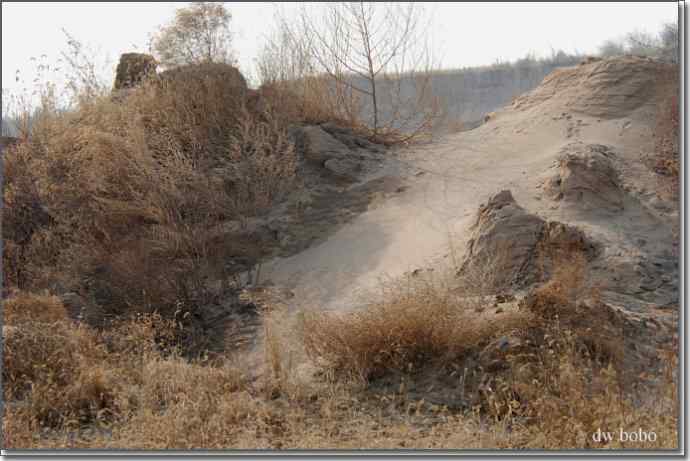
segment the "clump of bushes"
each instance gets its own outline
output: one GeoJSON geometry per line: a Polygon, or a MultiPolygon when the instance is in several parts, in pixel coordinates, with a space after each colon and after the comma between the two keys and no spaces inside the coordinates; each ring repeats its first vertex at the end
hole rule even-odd
{"type": "Polygon", "coordinates": [[[484,425],[482,432],[497,430],[504,435],[501,440],[492,440],[490,446],[545,448],[611,448],[632,446],[616,440],[601,444],[590,437],[600,428],[657,427],[658,439],[646,443],[645,447],[675,446],[677,438],[676,379],[677,355],[672,346],[659,352],[667,364],[658,374],[656,384],[637,387],[638,377],[630,375],[630,364],[625,355],[626,340],[624,324],[609,307],[599,303],[596,289],[585,287],[586,257],[576,252],[556,263],[549,277],[520,302],[518,308],[492,314],[488,304],[483,310],[474,309],[475,297],[455,293],[446,286],[427,283],[406,284],[385,302],[369,305],[365,310],[342,313],[330,312],[304,314],[302,331],[306,353],[329,377],[358,377],[360,383],[375,388],[384,376],[403,376],[412,381],[438,374],[435,387],[451,380],[458,389],[448,391],[462,397],[484,425]],[[658,396],[659,408],[652,408],[649,403],[640,404],[640,389],[658,396]],[[460,382],[444,375],[464,368],[473,372],[460,382]]]}
{"type": "Polygon", "coordinates": [[[364,309],[348,312],[309,312],[304,314],[303,320],[304,342],[307,354],[316,362],[338,373],[368,381],[393,371],[412,372],[431,364],[440,365],[456,360],[484,345],[494,337],[529,319],[525,316],[508,314],[500,326],[486,321],[478,316],[473,302],[459,298],[448,288],[428,281],[393,291],[384,301],[370,304],[364,309]]]}
{"type": "Polygon", "coordinates": [[[65,308],[53,297],[22,294],[18,297],[9,299],[6,304],[5,322],[10,325],[3,327],[4,344],[3,365],[4,399],[11,401],[18,400],[23,401],[39,427],[58,427],[78,421],[91,421],[113,404],[109,378],[99,363],[104,357],[104,351],[97,345],[95,334],[91,331],[74,326],[67,318],[65,308]]]}
{"type": "Polygon", "coordinates": [[[226,264],[234,258],[256,259],[262,252],[252,240],[219,241],[213,230],[220,223],[262,213],[284,197],[295,181],[296,155],[284,123],[270,109],[261,110],[247,105],[248,91],[243,76],[228,64],[203,64],[169,71],[113,98],[109,93],[82,99],[72,110],[59,110],[46,104],[34,125],[29,139],[7,149],[3,159],[5,170],[3,221],[5,288],[36,292],[45,289],[58,293],[73,291],[82,295],[92,314],[86,317],[102,323],[138,312],[158,312],[171,319],[174,314],[191,320],[196,309],[225,295],[210,288],[210,281],[228,279],[226,264]]]}
{"type": "Polygon", "coordinates": [[[4,399],[11,404],[5,407],[4,430],[5,447],[28,448],[54,443],[67,433],[72,440],[81,438],[134,420],[139,432],[147,426],[136,424],[165,412],[175,412],[175,407],[183,408],[185,417],[198,412],[203,405],[213,405],[213,395],[238,392],[245,384],[241,373],[228,365],[207,366],[182,359],[175,341],[178,325],[157,315],[142,315],[116,321],[108,330],[96,330],[66,318],[64,307],[53,297],[20,293],[7,301],[11,308],[5,320],[10,324],[3,328],[4,342],[3,367],[4,399]]]}

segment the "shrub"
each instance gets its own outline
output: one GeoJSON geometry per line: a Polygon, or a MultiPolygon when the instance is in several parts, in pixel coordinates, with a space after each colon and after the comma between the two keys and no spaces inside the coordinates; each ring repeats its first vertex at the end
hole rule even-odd
{"type": "MultiPolygon", "coordinates": [[[[641,388],[644,401],[636,402],[627,387],[622,387],[616,370],[584,356],[574,333],[553,323],[545,339],[506,359],[510,367],[482,373],[494,379],[483,380],[482,413],[453,414],[404,394],[380,396],[343,387],[341,382],[321,382],[316,375],[306,378],[290,366],[294,344],[287,355],[284,343],[275,344],[271,353],[283,364],[251,362],[253,366],[271,367],[273,378],[289,378],[287,392],[274,392],[276,382],[252,381],[230,361],[184,361],[166,341],[178,326],[155,315],[119,321],[103,332],[59,322],[54,324],[24,323],[5,333],[5,386],[4,446],[8,448],[102,448],[155,449],[380,447],[451,448],[668,448],[677,445],[677,356],[670,352],[659,359],[669,365],[658,377],[658,388],[641,388]],[[633,430],[638,427],[655,430],[657,442],[641,444],[621,443],[597,444],[591,440],[595,430],[633,430]]],[[[383,347],[381,357],[391,357],[393,362],[369,370],[410,373],[406,359],[421,351],[427,361],[440,364],[458,358],[444,353],[465,350],[469,355],[477,351],[462,344],[484,345],[455,336],[435,343],[417,335],[418,346],[403,342],[398,350],[383,347]]],[[[508,331],[529,332],[540,324],[526,323],[524,317],[510,316],[474,331],[471,325],[455,327],[455,332],[473,332],[485,339],[508,331]]],[[[400,290],[395,312],[403,314],[404,293],[422,303],[443,301],[444,295],[429,296],[431,287],[400,290]]],[[[281,331],[279,341],[297,339],[313,332],[300,327],[301,332],[281,331]]],[[[359,331],[369,335],[363,344],[376,345],[370,330],[356,330],[341,337],[353,341],[359,331]]],[[[407,322],[396,322],[383,336],[395,339],[394,329],[407,322]]],[[[271,319],[271,330],[285,319],[281,315],[271,319]]],[[[407,331],[424,331],[418,316],[411,316],[419,325],[407,331]]],[[[442,311],[430,306],[429,318],[442,311]]],[[[457,391],[457,376],[452,387],[457,391]]],[[[343,366],[354,363],[345,359],[343,366]]]]}
{"type": "Polygon", "coordinates": [[[65,321],[50,323],[24,323],[18,326],[4,329],[4,348],[3,379],[5,386],[4,395],[6,400],[22,400],[38,427],[59,428],[112,417],[116,411],[114,397],[116,391],[112,371],[99,364],[105,357],[104,351],[97,341],[95,334],[87,329],[75,327],[65,321]]]}
{"type": "MultiPolygon", "coordinates": [[[[627,344],[623,324],[611,309],[598,301],[597,292],[586,286],[586,257],[577,249],[563,249],[553,261],[550,277],[522,300],[517,311],[504,311],[499,315],[467,307],[474,305],[473,297],[466,299],[443,285],[409,280],[394,286],[383,302],[372,303],[362,311],[304,313],[301,329],[306,353],[317,366],[333,377],[354,376],[373,386],[377,378],[412,380],[419,392],[419,375],[429,380],[434,373],[439,377],[420,385],[445,385],[443,376],[447,371],[469,367],[468,380],[463,377],[461,389],[449,389],[448,394],[461,393],[479,414],[461,416],[464,425],[476,423],[479,430],[487,439],[478,446],[546,448],[597,448],[632,447],[629,442],[595,443],[591,436],[598,430],[633,430],[638,427],[658,428],[658,439],[644,447],[668,447],[676,444],[676,424],[673,391],[677,388],[673,374],[678,362],[669,358],[667,369],[658,375],[665,378],[650,386],[631,374],[624,352],[627,344]],[[664,411],[640,405],[638,398],[646,392],[658,395],[664,411]]],[[[401,390],[392,400],[419,409],[422,403],[405,400],[405,391],[401,390]]],[[[459,447],[450,440],[431,439],[435,446],[459,447]]],[[[450,422],[442,431],[455,426],[450,422]]]]}
{"type": "Polygon", "coordinates": [[[170,142],[203,168],[210,168],[220,160],[230,140],[231,135],[240,119],[247,95],[247,83],[236,67],[226,64],[207,63],[180,67],[163,72],[151,85],[129,98],[130,103],[136,105],[150,140],[149,145],[155,156],[161,149],[163,154],[170,151],[170,142]]]}
{"type": "MultiPolygon", "coordinates": [[[[7,403],[4,423],[5,447],[20,448],[60,445],[69,439],[68,445],[89,443],[88,439],[100,430],[116,428],[114,439],[143,442],[147,440],[166,441],[166,446],[186,446],[182,436],[190,427],[213,429],[218,437],[233,430],[225,425],[232,424],[240,429],[242,420],[254,411],[252,402],[244,391],[247,384],[240,370],[225,363],[210,366],[205,363],[191,363],[179,357],[172,341],[177,326],[154,315],[119,321],[103,332],[65,322],[45,323],[27,323],[5,328],[3,380],[5,384],[4,397],[7,403]]],[[[205,447],[206,439],[202,436],[189,443],[198,448],[205,447]]]]}
{"type": "Polygon", "coordinates": [[[582,354],[577,334],[567,329],[551,328],[549,332],[548,342],[534,352],[531,367],[517,359],[513,357],[511,370],[494,384],[496,391],[485,396],[495,411],[496,417],[511,425],[513,433],[506,446],[542,449],[578,448],[582,449],[617,448],[669,448],[677,446],[677,381],[675,377],[677,361],[671,351],[662,351],[659,357],[668,360],[660,373],[656,385],[642,385],[635,394],[622,380],[613,363],[603,365],[582,354]],[[619,440],[617,431],[635,431],[639,429],[656,433],[656,439],[640,442],[619,440]],[[598,430],[616,433],[612,440],[596,440],[592,437],[598,430]]]}
{"type": "Polygon", "coordinates": [[[32,149],[25,143],[8,148],[3,152],[4,170],[3,217],[2,235],[3,239],[3,263],[4,289],[11,287],[23,288],[30,279],[37,278],[35,266],[31,264],[32,258],[42,258],[45,264],[53,261],[51,249],[46,247],[46,238],[45,231],[53,222],[43,203],[35,170],[35,160],[32,156],[32,149]]]}
{"type": "Polygon", "coordinates": [[[6,397],[11,399],[20,398],[31,388],[32,383],[39,381],[51,381],[63,386],[69,384],[74,376],[77,365],[77,358],[80,348],[91,349],[93,339],[87,334],[78,334],[61,323],[40,324],[25,324],[20,327],[5,327],[3,331],[4,337],[4,357],[3,376],[6,397]]]}
{"type": "Polygon", "coordinates": [[[159,312],[168,318],[184,319],[190,345],[196,317],[192,314],[201,306],[233,295],[212,289],[211,281],[227,279],[226,264],[234,258],[258,259],[263,253],[249,237],[219,239],[215,228],[222,222],[261,213],[283,198],[293,183],[297,160],[284,125],[271,111],[253,112],[246,108],[247,89],[243,78],[235,68],[220,63],[177,69],[128,91],[122,98],[98,97],[83,100],[71,111],[45,110],[35,123],[30,140],[9,149],[4,159],[7,178],[4,189],[3,232],[6,242],[3,259],[8,285],[30,290],[75,291],[84,295],[87,307],[86,318],[99,325],[136,312],[159,312]]]}
{"type": "Polygon", "coordinates": [[[433,362],[448,363],[478,349],[496,336],[528,320],[522,316],[507,316],[502,326],[488,322],[476,313],[471,300],[463,300],[449,290],[433,283],[421,283],[395,289],[385,301],[370,304],[363,309],[350,312],[312,312],[304,314],[303,323],[304,339],[306,352],[312,359],[331,370],[367,380],[374,378],[391,371],[411,372],[433,362]]]}

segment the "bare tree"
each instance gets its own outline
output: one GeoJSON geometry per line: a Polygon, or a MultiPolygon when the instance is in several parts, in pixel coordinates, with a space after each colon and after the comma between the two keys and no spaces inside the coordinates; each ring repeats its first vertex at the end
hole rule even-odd
{"type": "Polygon", "coordinates": [[[62,30],[67,42],[67,49],[61,52],[61,67],[64,73],[66,88],[72,103],[77,103],[81,100],[89,100],[95,96],[105,94],[108,90],[108,85],[103,77],[108,71],[109,63],[98,60],[98,52],[85,44],[63,28],[62,30]]]}
{"type": "Polygon", "coordinates": [[[161,28],[153,37],[151,41],[151,47],[158,56],[159,61],[167,67],[208,62],[234,62],[234,57],[231,49],[232,33],[229,26],[232,17],[230,12],[226,9],[222,2],[193,2],[189,7],[177,9],[174,19],[171,23],[161,28]]]}
{"type": "Polygon", "coordinates": [[[642,56],[653,56],[658,55],[659,49],[659,44],[657,38],[652,34],[639,30],[635,30],[635,31],[628,33],[625,38],[628,54],[642,56]]]}
{"type": "Polygon", "coordinates": [[[358,117],[358,98],[343,82],[332,78],[324,73],[312,53],[312,35],[298,27],[299,22],[289,18],[282,8],[276,11],[274,28],[268,36],[256,60],[256,66],[261,87],[279,91],[271,91],[271,99],[282,107],[290,107],[294,110],[293,114],[305,121],[315,123],[326,121],[340,120],[355,124],[358,117]]]}
{"type": "Polygon", "coordinates": [[[641,56],[647,56],[659,58],[672,62],[677,62],[678,58],[678,23],[665,23],[657,34],[653,34],[639,30],[632,31],[621,38],[608,40],[603,43],[599,48],[600,55],[607,57],[627,54],[641,56]]]}
{"type": "Polygon", "coordinates": [[[661,53],[662,58],[672,62],[678,62],[679,39],[678,30],[678,22],[667,23],[662,26],[662,30],[659,34],[661,53]]]}
{"type": "Polygon", "coordinates": [[[307,43],[307,36],[303,34],[296,34],[290,27],[289,22],[282,11],[275,14],[275,28],[267,39],[259,53],[256,63],[259,79],[262,84],[272,85],[281,82],[295,81],[314,74],[316,72],[313,60],[309,53],[310,47],[307,43]]]}
{"type": "Polygon", "coordinates": [[[283,18],[282,29],[291,43],[299,43],[305,50],[309,58],[308,63],[314,71],[328,77],[333,88],[340,93],[340,97],[351,99],[354,92],[369,102],[371,128],[374,136],[395,129],[403,128],[407,121],[415,119],[420,123],[418,110],[402,110],[412,102],[430,102],[429,93],[432,62],[430,49],[426,40],[427,25],[422,7],[414,3],[386,2],[330,2],[318,8],[303,5],[296,21],[291,22],[283,18]]]}

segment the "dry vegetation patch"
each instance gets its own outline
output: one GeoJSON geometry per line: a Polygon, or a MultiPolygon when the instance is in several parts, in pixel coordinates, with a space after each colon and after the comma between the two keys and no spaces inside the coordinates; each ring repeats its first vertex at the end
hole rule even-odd
{"type": "MultiPolygon", "coordinates": [[[[587,257],[582,248],[560,249],[550,264],[549,278],[535,288],[519,304],[518,308],[474,309],[460,297],[423,283],[414,289],[401,290],[384,303],[370,305],[366,310],[346,313],[323,313],[304,315],[305,349],[310,358],[330,377],[357,377],[364,385],[365,395],[379,395],[401,411],[430,418],[440,408],[445,408],[444,422],[453,421],[452,415],[463,415],[464,433],[476,418],[489,426],[481,430],[494,447],[561,448],[565,447],[598,448],[638,447],[621,441],[595,442],[591,437],[597,430],[644,427],[657,429],[658,439],[647,443],[645,447],[670,447],[676,444],[676,356],[672,345],[658,351],[646,369],[658,378],[651,381],[631,374],[631,362],[647,359],[627,357],[631,330],[619,313],[598,300],[597,291],[585,285],[587,257]],[[667,365],[651,372],[661,356],[667,365]],[[660,407],[655,407],[645,395],[653,394],[660,407]]],[[[434,430],[447,430],[446,424],[439,424],[434,430]]]]}
{"type": "MultiPolygon", "coordinates": [[[[261,364],[267,371],[260,380],[246,374],[248,364],[229,357],[192,361],[179,356],[175,334],[178,325],[153,315],[120,321],[100,332],[64,321],[50,324],[15,321],[5,343],[5,397],[8,401],[4,425],[6,443],[14,447],[199,448],[561,448],[565,447],[600,448],[633,447],[628,443],[595,444],[590,435],[597,430],[640,427],[655,428],[658,440],[634,447],[674,447],[677,358],[670,352],[662,358],[669,364],[656,379],[656,386],[640,388],[636,394],[621,382],[616,355],[600,346],[598,332],[606,332],[608,341],[618,341],[617,330],[602,330],[603,323],[616,324],[579,303],[582,276],[565,269],[555,271],[552,279],[525,299],[519,309],[465,309],[460,295],[428,281],[405,282],[390,290],[398,294],[364,312],[307,314],[293,319],[280,310],[267,311],[266,348],[261,364]],[[430,385],[445,386],[444,395],[466,404],[452,407],[435,401],[430,385]],[[380,385],[393,376],[394,386],[380,385]],[[473,372],[460,380],[463,368],[473,372]]],[[[54,298],[37,299],[27,318],[42,304],[54,305],[54,298]]]]}
{"type": "Polygon", "coordinates": [[[68,316],[67,311],[57,296],[40,295],[27,293],[19,293],[14,296],[8,298],[3,301],[4,320],[4,325],[14,326],[29,323],[53,323],[67,320],[68,316]]]}
{"type": "Polygon", "coordinates": [[[678,101],[678,85],[677,68],[673,66],[673,72],[669,71],[661,80],[660,89],[661,96],[657,105],[655,136],[656,161],[654,167],[657,172],[666,178],[662,182],[666,185],[659,188],[662,195],[669,195],[676,200],[679,192],[680,170],[679,139],[679,131],[680,109],[678,101]]]}
{"type": "MultiPolygon", "coordinates": [[[[304,315],[305,347],[308,355],[313,359],[337,371],[368,380],[391,371],[415,372],[431,362],[446,362],[456,360],[468,351],[475,350],[501,332],[501,327],[477,314],[471,302],[462,299],[446,288],[441,288],[430,281],[401,288],[384,301],[353,312],[331,312],[309,313],[304,315]]],[[[510,327],[515,326],[505,322],[510,327]]]]}
{"type": "Polygon", "coordinates": [[[262,256],[259,244],[246,237],[220,243],[211,230],[220,223],[261,213],[282,199],[294,182],[296,167],[295,149],[287,136],[286,125],[269,110],[254,113],[246,106],[247,90],[243,76],[233,67],[221,63],[177,68],[114,97],[106,95],[81,100],[76,108],[67,112],[46,106],[33,126],[31,138],[8,149],[4,158],[6,175],[3,216],[5,286],[28,290],[75,291],[82,299],[84,320],[99,324],[137,312],[159,312],[170,318],[178,310],[182,316],[223,295],[210,290],[206,281],[228,279],[227,264],[235,259],[255,260],[262,256]]]}

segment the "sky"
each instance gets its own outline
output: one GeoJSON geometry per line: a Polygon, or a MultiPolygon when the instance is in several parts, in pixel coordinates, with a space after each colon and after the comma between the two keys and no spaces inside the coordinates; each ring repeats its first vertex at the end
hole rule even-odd
{"type": "MultiPolygon", "coordinates": [[[[677,21],[677,6],[675,2],[655,3],[482,3],[437,2],[431,8],[434,23],[431,32],[443,59],[441,67],[452,68],[490,64],[500,60],[515,60],[531,52],[537,55],[549,55],[552,49],[573,52],[594,53],[604,40],[619,37],[635,29],[655,33],[663,23],[677,21]]],[[[89,48],[100,64],[101,73],[112,78],[119,54],[130,51],[146,52],[150,33],[173,18],[175,9],[186,4],[171,2],[90,2],[12,3],[2,2],[2,87],[16,90],[33,80],[39,60],[54,64],[66,46],[65,30],[89,48]],[[24,82],[16,82],[17,70],[24,82]]],[[[289,12],[297,7],[295,3],[281,2],[224,2],[234,17],[231,24],[235,34],[234,47],[238,57],[241,70],[251,76],[254,60],[273,22],[274,10],[279,3],[289,12]]]]}

